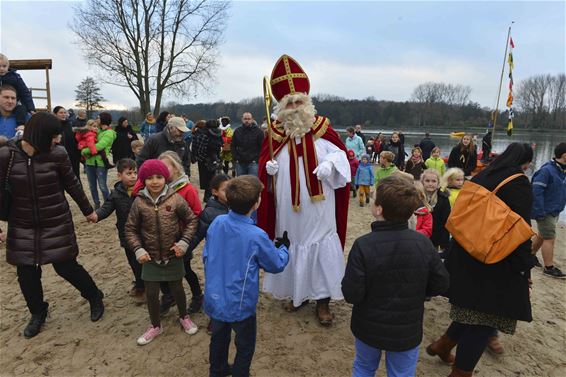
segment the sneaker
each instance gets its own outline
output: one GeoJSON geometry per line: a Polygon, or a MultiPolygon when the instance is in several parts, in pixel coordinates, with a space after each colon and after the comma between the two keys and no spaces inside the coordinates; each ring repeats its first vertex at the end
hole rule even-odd
{"type": "Polygon", "coordinates": [[[145,345],[149,343],[164,331],[162,326],[155,327],[151,326],[145,331],[145,333],[137,339],[137,344],[141,346],[141,345],[145,345]]]}
{"type": "Polygon", "coordinates": [[[203,295],[199,295],[201,296],[193,296],[188,307],[188,312],[191,314],[197,313],[201,310],[203,302],[203,295]]]}
{"type": "Polygon", "coordinates": [[[566,278],[566,274],[564,274],[561,270],[554,266],[550,267],[551,268],[544,267],[543,272],[544,275],[547,275],[551,277],[563,279],[566,278]]]}
{"type": "Polygon", "coordinates": [[[534,266],[540,268],[542,268],[542,266],[538,258],[536,257],[534,257],[534,266]]]}
{"type": "Polygon", "coordinates": [[[183,318],[179,318],[179,321],[183,329],[187,334],[191,335],[195,334],[198,330],[198,328],[195,323],[191,320],[189,315],[187,315],[183,318]]]}

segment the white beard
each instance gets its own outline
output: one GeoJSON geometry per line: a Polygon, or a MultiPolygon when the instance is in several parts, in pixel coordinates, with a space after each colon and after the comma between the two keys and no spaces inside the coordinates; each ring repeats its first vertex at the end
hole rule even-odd
{"type": "Polygon", "coordinates": [[[309,132],[314,122],[316,111],[310,97],[303,94],[287,95],[278,105],[277,117],[284,127],[286,135],[291,138],[302,137],[309,132]],[[300,97],[304,104],[294,109],[285,109],[286,104],[291,100],[295,100],[295,97],[300,97]]]}

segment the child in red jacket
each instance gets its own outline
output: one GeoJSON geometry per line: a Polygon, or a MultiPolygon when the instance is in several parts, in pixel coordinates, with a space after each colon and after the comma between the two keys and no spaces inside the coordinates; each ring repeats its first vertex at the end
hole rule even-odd
{"type": "Polygon", "coordinates": [[[98,153],[95,145],[97,141],[97,132],[96,121],[91,119],[87,121],[86,126],[76,129],[75,136],[77,143],[77,147],[80,151],[85,148],[89,148],[91,155],[95,155],[98,153]]]}
{"type": "Polygon", "coordinates": [[[417,190],[420,200],[421,206],[415,210],[414,214],[416,218],[416,225],[415,230],[419,232],[429,238],[432,236],[433,220],[431,208],[427,201],[423,185],[420,181],[415,181],[414,185],[417,190]]]}
{"type": "Polygon", "coordinates": [[[357,186],[354,184],[357,171],[358,168],[360,163],[358,159],[356,158],[355,153],[352,149],[347,151],[347,156],[350,164],[351,174],[352,183],[350,185],[350,189],[352,192],[353,197],[356,197],[357,193],[357,186]]]}

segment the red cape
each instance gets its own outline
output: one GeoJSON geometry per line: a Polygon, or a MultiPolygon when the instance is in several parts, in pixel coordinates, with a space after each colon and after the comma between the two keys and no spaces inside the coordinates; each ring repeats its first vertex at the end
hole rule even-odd
{"type": "MultiPolygon", "coordinates": [[[[258,175],[260,180],[265,187],[261,194],[261,203],[257,213],[258,215],[258,225],[265,231],[266,231],[271,239],[275,239],[275,218],[276,210],[274,197],[270,187],[271,182],[271,178],[267,173],[265,168],[267,160],[270,160],[268,138],[265,138],[263,143],[259,160],[258,175]]],[[[335,190],[335,204],[337,233],[338,233],[343,249],[344,248],[346,237],[348,209],[349,203],[350,186],[349,182],[346,186],[335,190]]],[[[322,138],[332,143],[342,150],[346,153],[347,151],[345,146],[339,135],[332,128],[327,118],[319,116],[318,115],[314,125],[323,125],[323,127],[311,128],[316,138],[322,138]]],[[[276,145],[281,145],[275,140],[273,140],[274,150],[276,149],[276,145]]],[[[287,203],[287,204],[291,210],[291,203],[287,203]]]]}

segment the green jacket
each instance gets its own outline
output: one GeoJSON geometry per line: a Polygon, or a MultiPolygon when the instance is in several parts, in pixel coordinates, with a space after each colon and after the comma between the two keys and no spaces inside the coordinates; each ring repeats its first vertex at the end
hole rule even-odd
{"type": "MultiPolygon", "coordinates": [[[[114,141],[116,138],[116,132],[110,128],[108,129],[99,131],[97,137],[97,141],[95,145],[97,151],[105,151],[107,159],[109,158],[110,154],[110,150],[114,141]]],[[[85,163],[90,166],[94,166],[103,167],[105,166],[100,155],[101,154],[91,155],[89,148],[82,148],[81,153],[86,159],[85,163]]]]}
{"type": "Polygon", "coordinates": [[[446,169],[444,161],[440,158],[431,157],[425,161],[425,164],[427,168],[431,168],[437,170],[442,178],[443,174],[444,175],[446,169]]]}
{"type": "Polygon", "coordinates": [[[378,185],[380,180],[387,177],[393,173],[394,172],[398,170],[396,166],[392,164],[387,168],[379,167],[376,172],[375,175],[375,183],[376,187],[378,185]]]}

